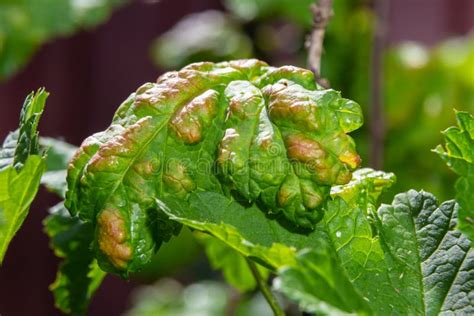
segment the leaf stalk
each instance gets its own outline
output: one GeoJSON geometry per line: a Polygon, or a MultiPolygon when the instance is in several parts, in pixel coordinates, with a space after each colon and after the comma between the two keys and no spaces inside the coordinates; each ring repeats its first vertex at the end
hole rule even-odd
{"type": "Polygon", "coordinates": [[[265,281],[261,276],[255,263],[254,262],[247,258],[246,257],[247,262],[252,273],[257,283],[257,285],[259,289],[260,290],[270,306],[275,316],[285,316],[284,312],[281,308],[276,299],[271,292],[271,291],[265,281]]]}

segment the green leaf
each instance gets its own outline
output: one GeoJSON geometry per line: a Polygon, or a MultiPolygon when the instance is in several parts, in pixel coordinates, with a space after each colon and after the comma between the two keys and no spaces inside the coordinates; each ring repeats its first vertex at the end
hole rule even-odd
{"type": "MultiPolygon", "coordinates": [[[[204,246],[207,257],[213,268],[222,270],[222,272],[227,282],[242,292],[253,290],[256,288],[257,284],[245,258],[237,252],[218,239],[206,234],[196,232],[195,235],[200,243],[204,246]]],[[[269,271],[258,264],[257,266],[261,276],[266,281],[269,275],[269,271]]]]}
{"type": "Polygon", "coordinates": [[[28,213],[30,205],[35,197],[39,186],[41,177],[44,171],[44,162],[41,157],[36,155],[28,157],[20,172],[11,166],[0,171],[0,264],[2,263],[9,244],[14,236],[21,226],[28,213]]]}
{"type": "MultiPolygon", "coordinates": [[[[439,207],[435,198],[430,193],[411,191],[397,195],[391,205],[383,205],[375,212],[376,182],[389,180],[388,175],[373,182],[367,178],[358,180],[333,190],[337,195],[333,201],[329,201],[324,223],[334,251],[322,256],[320,249],[301,251],[297,257],[297,264],[280,269],[277,288],[300,303],[301,307],[307,311],[337,314],[340,310],[332,310],[335,306],[343,312],[356,312],[341,300],[336,304],[329,298],[322,298],[320,292],[328,285],[322,285],[318,273],[324,267],[340,265],[344,271],[333,275],[340,276],[345,273],[357,294],[336,293],[345,298],[364,300],[367,308],[364,313],[380,315],[394,312],[412,315],[437,315],[441,313],[470,314],[474,311],[472,294],[474,290],[474,252],[470,247],[471,243],[468,238],[455,228],[459,206],[453,201],[444,202],[439,207]],[[331,264],[329,257],[335,252],[340,260],[331,264]]],[[[364,171],[366,177],[371,174],[364,171]]],[[[355,177],[360,176],[356,171],[355,177]]]]}
{"type": "Polygon", "coordinates": [[[391,311],[394,306],[402,310],[408,310],[407,304],[403,299],[399,302],[397,290],[390,285],[390,277],[381,247],[378,243],[377,237],[372,236],[371,224],[367,218],[368,206],[372,207],[383,188],[391,185],[394,180],[394,175],[365,169],[355,171],[353,181],[346,185],[333,188],[332,193],[334,200],[329,201],[323,221],[317,224],[314,231],[296,229],[281,215],[272,220],[254,205],[244,207],[233,200],[212,192],[200,192],[191,194],[188,205],[184,205],[172,198],[158,201],[161,209],[173,219],[194,229],[204,231],[219,239],[238,252],[279,273],[281,277],[276,287],[309,311],[328,312],[360,312],[371,313],[372,309],[380,313],[391,311]],[[382,300],[387,297],[393,299],[392,307],[382,300]],[[374,287],[372,281],[376,282],[380,287],[374,287]],[[369,307],[367,299],[374,305],[369,307]]]}
{"type": "Polygon", "coordinates": [[[474,195],[471,193],[474,192],[474,117],[470,114],[466,112],[456,112],[457,121],[459,126],[446,129],[443,133],[446,143],[444,148],[439,144],[434,150],[448,165],[453,171],[459,175],[458,179],[455,186],[457,194],[456,199],[460,206],[459,215],[459,228],[474,241],[474,195]]]}
{"type": "MultiPolygon", "coordinates": [[[[290,66],[275,68],[257,60],[240,60],[215,64],[209,62],[192,64],[179,71],[165,74],[155,83],[145,83],[120,106],[109,128],[86,139],[72,160],[68,173],[68,188],[65,205],[74,214],[97,225],[94,247],[100,265],[105,270],[125,276],[131,271],[136,271],[149,261],[162,242],[170,238],[179,227],[167,218],[156,205],[156,199],[166,201],[172,198],[179,208],[198,201],[200,196],[225,206],[231,197],[243,204],[256,203],[246,221],[260,215],[262,226],[270,222],[264,215],[286,218],[287,229],[311,231],[322,217],[322,208],[332,185],[348,183],[351,173],[360,163],[353,140],[346,134],[362,125],[362,115],[358,105],[341,97],[340,93],[333,90],[317,90],[312,71],[290,66]]],[[[237,211],[233,205],[228,212],[237,211]]]]}
{"type": "Polygon", "coordinates": [[[334,252],[327,248],[315,248],[303,250],[296,255],[296,262],[292,265],[281,268],[278,272],[278,277],[274,282],[274,288],[283,293],[290,299],[298,303],[301,309],[305,311],[325,315],[346,315],[349,313],[367,314],[369,309],[367,303],[355,289],[351,283],[334,252]]]}
{"type": "Polygon", "coordinates": [[[20,116],[20,125],[18,130],[8,135],[0,151],[0,264],[2,263],[9,244],[16,233],[21,226],[28,213],[29,207],[36,195],[41,177],[44,171],[44,159],[39,155],[38,135],[37,128],[40,117],[43,111],[46,98],[48,94],[42,88],[36,93],[31,93],[25,100],[20,116]]]}
{"type": "Polygon", "coordinates": [[[371,210],[375,210],[378,197],[383,190],[392,185],[395,179],[393,174],[365,169],[355,171],[352,182],[345,185],[334,187],[331,192],[333,199],[327,202],[326,211],[320,229],[326,232],[329,240],[327,248],[313,247],[309,250],[301,251],[297,257],[297,263],[281,269],[278,288],[289,297],[298,301],[301,307],[307,311],[334,314],[345,312],[377,314],[386,314],[394,310],[401,311],[409,311],[410,307],[405,300],[399,298],[398,292],[391,284],[389,271],[384,259],[384,253],[377,237],[373,232],[370,218],[371,210]],[[330,272],[329,285],[324,284],[319,275],[323,268],[330,272]],[[331,288],[333,292],[329,295],[327,288],[331,288]]]}
{"type": "Polygon", "coordinates": [[[447,201],[438,206],[438,202],[434,196],[428,193],[411,191],[397,195],[391,205],[383,205],[378,210],[376,224],[379,230],[381,244],[384,250],[386,261],[390,271],[392,284],[398,289],[400,298],[406,300],[417,313],[426,315],[455,314],[468,315],[474,313],[474,251],[471,247],[471,241],[456,228],[459,205],[453,201],[447,201]]]}
{"type": "Polygon", "coordinates": [[[10,133],[6,138],[0,150],[0,171],[11,166],[15,167],[18,171],[21,169],[27,158],[31,155],[37,155],[40,153],[39,144],[39,138],[37,130],[38,124],[44,109],[46,99],[49,94],[41,87],[36,93],[32,92],[27,96],[23,104],[20,116],[19,128],[15,131],[10,133]]]}
{"type": "Polygon", "coordinates": [[[99,268],[92,252],[91,247],[93,236],[93,225],[82,221],[76,217],[71,217],[62,202],[50,210],[50,215],[45,219],[44,223],[45,231],[51,239],[50,245],[57,256],[64,259],[60,266],[56,276],[56,280],[50,287],[55,299],[55,306],[65,313],[76,315],[84,315],[88,305],[93,295],[101,283],[106,273],[99,268]]]}

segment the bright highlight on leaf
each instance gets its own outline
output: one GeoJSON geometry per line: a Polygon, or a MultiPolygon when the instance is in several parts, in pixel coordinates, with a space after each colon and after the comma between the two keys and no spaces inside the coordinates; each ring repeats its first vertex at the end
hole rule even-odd
{"type": "Polygon", "coordinates": [[[359,166],[360,162],[353,140],[346,134],[362,126],[362,115],[360,107],[352,101],[342,98],[337,91],[317,89],[312,72],[291,66],[275,68],[257,60],[240,60],[216,64],[208,63],[191,64],[179,71],[165,74],[155,83],[144,84],[121,105],[108,129],[86,139],[74,157],[69,168],[66,207],[83,220],[96,224],[96,236],[94,246],[101,267],[107,271],[125,275],[130,271],[136,271],[146,264],[162,242],[167,240],[180,228],[174,222],[168,221],[156,205],[156,200],[174,199],[179,204],[186,205],[191,198],[212,192],[226,201],[231,197],[243,204],[256,203],[255,215],[264,213],[288,222],[288,228],[313,230],[322,216],[322,207],[333,185],[348,183],[351,178],[351,171],[359,166]]]}
{"type": "MultiPolygon", "coordinates": [[[[256,264],[265,272],[258,285],[265,290],[266,272],[275,273],[274,288],[298,304],[302,310],[314,313],[336,315],[340,314],[385,315],[396,313],[411,315],[474,314],[474,253],[469,238],[456,228],[459,213],[461,230],[469,221],[470,195],[473,154],[473,118],[466,113],[458,113],[459,128],[445,130],[446,148],[435,149],[461,177],[458,183],[458,205],[454,200],[439,204],[433,195],[413,190],[396,196],[392,204],[379,206],[378,197],[395,182],[394,174],[359,168],[360,159],[355,150],[355,144],[347,134],[361,126],[363,120],[359,106],[332,90],[323,90],[316,86],[311,72],[291,66],[274,68],[254,59],[222,63],[198,63],[161,76],[157,82],[144,84],[119,107],[109,128],[86,139],[74,155],[68,167],[66,205],[73,216],[66,214],[62,204],[44,223],[56,254],[64,259],[52,288],[58,308],[67,313],[82,314],[107,271],[127,277],[129,272],[141,269],[161,245],[179,231],[182,225],[197,231],[213,267],[222,270],[227,281],[242,291],[252,290],[256,284],[248,269],[256,264]]],[[[64,170],[73,148],[60,143],[50,142],[52,156],[48,164],[49,172],[42,180],[49,188],[63,197],[65,191],[64,170]]]]}
{"type": "Polygon", "coordinates": [[[0,150],[0,265],[2,262],[9,244],[16,233],[21,226],[28,213],[30,205],[36,195],[44,169],[44,159],[39,152],[38,135],[37,128],[48,94],[44,89],[40,89],[35,93],[31,93],[25,100],[20,116],[20,122],[19,129],[9,134],[0,150]]]}

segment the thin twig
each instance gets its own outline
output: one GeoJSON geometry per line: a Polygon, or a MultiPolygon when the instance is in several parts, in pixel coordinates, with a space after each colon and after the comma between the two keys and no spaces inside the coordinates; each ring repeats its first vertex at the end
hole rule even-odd
{"type": "Polygon", "coordinates": [[[256,265],[252,260],[246,259],[250,269],[257,283],[258,287],[262,293],[269,304],[274,313],[275,316],[285,316],[285,314],[272,294],[265,281],[261,276],[256,265]]]}
{"type": "Polygon", "coordinates": [[[333,14],[332,5],[332,0],[319,0],[318,2],[311,5],[310,7],[313,17],[313,24],[312,31],[306,42],[306,46],[308,50],[308,66],[314,74],[318,83],[324,87],[328,87],[328,83],[326,79],[321,78],[321,57],[323,50],[323,44],[326,26],[333,14]]]}
{"type": "Polygon", "coordinates": [[[383,113],[383,53],[385,48],[387,32],[387,24],[389,8],[389,0],[375,0],[375,4],[376,22],[374,34],[374,42],[372,50],[372,56],[370,94],[370,120],[371,142],[370,163],[371,167],[378,169],[382,168],[383,160],[385,127],[383,113]]]}

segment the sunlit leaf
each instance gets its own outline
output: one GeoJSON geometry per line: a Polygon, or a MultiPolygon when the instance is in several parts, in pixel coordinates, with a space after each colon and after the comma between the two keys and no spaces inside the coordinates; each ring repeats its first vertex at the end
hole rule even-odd
{"type": "Polygon", "coordinates": [[[41,155],[39,148],[37,127],[43,110],[48,93],[41,89],[36,93],[31,93],[25,100],[20,116],[20,124],[18,130],[9,134],[0,150],[0,265],[2,262],[10,242],[21,226],[28,213],[30,205],[36,195],[39,185],[41,177],[44,171],[44,159],[41,155]]]}

